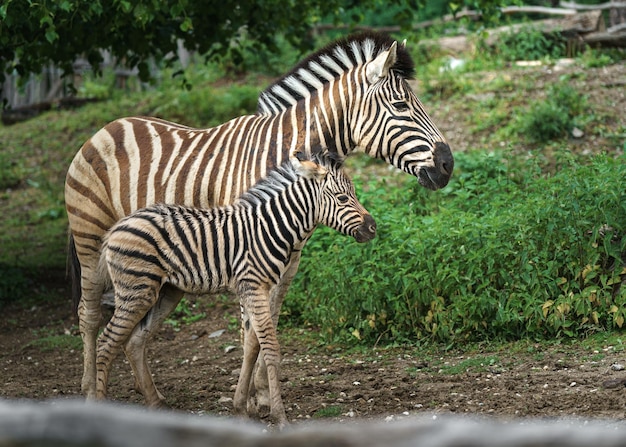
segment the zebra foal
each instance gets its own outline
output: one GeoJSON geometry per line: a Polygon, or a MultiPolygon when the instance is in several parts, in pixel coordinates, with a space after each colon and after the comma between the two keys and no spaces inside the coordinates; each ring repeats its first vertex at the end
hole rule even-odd
{"type": "Polygon", "coordinates": [[[115,312],[98,340],[96,398],[106,398],[108,377],[112,361],[123,348],[134,373],[137,385],[150,406],[161,406],[163,397],[156,389],[145,358],[146,332],[139,327],[141,322],[154,328],[167,316],[157,303],[164,300],[173,305],[181,299],[183,293],[213,293],[226,290],[238,294],[242,310],[249,318],[245,327],[243,363],[234,398],[235,412],[245,415],[250,383],[256,359],[260,352],[267,366],[270,398],[270,417],[282,427],[287,421],[280,393],[279,376],[280,352],[270,305],[270,292],[287,271],[292,256],[300,251],[318,224],[324,224],[361,242],[370,241],[376,234],[376,226],[373,218],[357,200],[353,184],[340,169],[340,163],[327,156],[314,157],[314,162],[298,152],[296,158],[287,161],[248,191],[233,205],[219,208],[203,209],[157,204],[133,213],[113,226],[104,239],[100,265],[101,276],[111,282],[115,295],[115,312]]]}

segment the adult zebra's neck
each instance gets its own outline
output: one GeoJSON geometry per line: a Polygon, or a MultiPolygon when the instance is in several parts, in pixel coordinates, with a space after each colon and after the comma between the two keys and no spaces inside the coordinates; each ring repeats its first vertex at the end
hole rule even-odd
{"type": "Polygon", "coordinates": [[[301,176],[292,162],[287,161],[245,193],[239,199],[233,206],[235,210],[249,217],[244,220],[253,227],[250,231],[265,235],[257,240],[273,247],[276,251],[273,255],[286,261],[294,248],[305,242],[316,227],[320,219],[320,198],[322,185],[320,180],[301,176]]]}
{"type": "Polygon", "coordinates": [[[285,144],[290,148],[290,152],[302,151],[308,154],[319,152],[320,150],[338,154],[343,157],[347,155],[355,149],[352,121],[354,118],[353,113],[364,92],[357,91],[358,85],[348,86],[350,73],[347,74],[323,85],[315,92],[275,115],[277,119],[281,121],[281,129],[285,144]]]}

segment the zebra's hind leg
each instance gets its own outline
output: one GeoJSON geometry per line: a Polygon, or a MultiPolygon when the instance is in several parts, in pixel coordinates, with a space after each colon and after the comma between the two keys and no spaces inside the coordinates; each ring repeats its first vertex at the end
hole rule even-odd
{"type": "Polygon", "coordinates": [[[156,387],[148,364],[146,358],[146,342],[154,335],[165,319],[176,307],[183,295],[183,292],[173,287],[166,285],[161,290],[158,303],[150,309],[143,320],[136,326],[129,338],[124,347],[124,351],[133,371],[135,379],[135,388],[142,393],[147,405],[154,408],[163,407],[165,399],[156,387]]]}
{"type": "Polygon", "coordinates": [[[94,275],[91,269],[84,265],[83,266],[81,281],[81,297],[78,308],[79,329],[83,343],[83,375],[81,385],[81,390],[85,394],[87,399],[96,399],[96,354],[98,333],[102,317],[101,306],[101,300],[104,287],[102,283],[92,281],[90,278],[94,275]]]}
{"type": "MultiPolygon", "coordinates": [[[[269,386],[270,418],[281,430],[287,424],[287,420],[280,390],[280,349],[274,324],[269,299],[269,293],[252,289],[247,289],[240,296],[241,302],[247,313],[252,330],[248,330],[244,336],[244,343],[252,348],[256,345],[260,345],[260,350],[267,368],[267,374],[269,386]],[[257,342],[253,341],[252,332],[256,336],[257,342]]],[[[235,404],[238,411],[242,410],[247,397],[242,395],[248,392],[253,368],[253,364],[257,357],[258,348],[246,351],[244,347],[244,360],[235,397],[235,404]]]]}
{"type": "Polygon", "coordinates": [[[251,325],[250,319],[246,318],[244,325],[243,340],[243,360],[239,378],[236,389],[233,403],[235,414],[243,416],[257,417],[256,413],[248,411],[251,409],[246,405],[248,398],[248,391],[251,386],[251,381],[254,368],[255,362],[259,356],[260,346],[258,339],[251,325]]]}
{"type": "Polygon", "coordinates": [[[121,296],[117,289],[115,298],[116,306],[113,316],[98,339],[98,344],[96,360],[97,377],[96,388],[96,399],[105,399],[107,395],[107,391],[108,377],[113,360],[117,357],[134,330],[156,301],[156,294],[153,289],[140,296],[133,295],[121,296]]]}
{"type": "MultiPolygon", "coordinates": [[[[248,414],[262,416],[266,415],[270,410],[270,398],[268,374],[267,368],[261,353],[257,359],[253,383],[251,382],[248,394],[248,414]]],[[[270,303],[274,327],[278,328],[278,322],[282,304],[292,282],[298,270],[300,261],[300,251],[295,251],[292,256],[286,271],[278,284],[272,290],[270,296],[270,303]]]]}

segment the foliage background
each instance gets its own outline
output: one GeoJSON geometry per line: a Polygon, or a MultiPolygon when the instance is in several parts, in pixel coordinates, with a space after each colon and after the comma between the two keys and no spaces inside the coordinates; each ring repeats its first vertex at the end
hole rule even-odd
{"type": "Polygon", "coordinates": [[[145,81],[151,78],[150,64],[163,62],[172,67],[177,60],[179,45],[212,59],[230,53],[231,60],[236,66],[245,62],[244,55],[239,49],[243,39],[257,51],[268,51],[272,54],[280,53],[279,39],[281,35],[292,45],[302,51],[310,51],[316,43],[311,30],[312,26],[321,22],[350,25],[365,24],[370,26],[395,25],[407,31],[418,18],[437,16],[465,5],[484,11],[486,18],[497,16],[497,6],[510,3],[506,0],[438,0],[427,2],[422,0],[250,0],[243,2],[232,0],[42,0],[38,1],[6,0],[0,4],[0,82],[8,75],[15,72],[21,76],[31,73],[40,73],[45,66],[53,64],[68,74],[74,73],[74,63],[80,57],[84,57],[98,74],[103,60],[102,50],[107,50],[119,65],[138,69],[140,78],[145,81]]]}
{"type": "MultiPolygon", "coordinates": [[[[619,332],[624,325],[626,288],[620,286],[625,277],[626,173],[626,121],[615,111],[616,98],[599,103],[582,86],[592,68],[623,65],[624,52],[589,50],[577,55],[574,69],[541,85],[542,72],[517,69],[511,62],[529,55],[551,66],[563,53],[559,44],[548,42],[530,26],[515,36],[507,36],[496,46],[463,56],[466,64],[458,71],[450,69],[448,54],[416,45],[410,47],[419,68],[416,89],[429,111],[436,111],[440,120],[452,112],[471,143],[466,152],[457,151],[454,178],[446,188],[433,194],[415,185],[412,177],[394,174],[372,160],[354,159],[349,163],[361,199],[377,219],[380,235],[372,244],[359,245],[321,228],[305,249],[300,271],[285,304],[281,325],[315,328],[322,340],[362,345],[431,342],[448,344],[476,340],[581,337],[600,331],[619,332]],[[578,142],[571,138],[573,128],[584,130],[585,138],[578,142]]],[[[267,42],[250,34],[233,36],[224,31],[223,53],[206,63],[199,59],[184,70],[173,61],[170,69],[164,65],[153,86],[137,82],[115,91],[113,73],[85,78],[78,88],[78,95],[102,99],[78,110],[54,111],[15,126],[0,126],[0,303],[59,299],[54,285],[63,282],[67,222],[62,195],[65,170],[81,144],[108,121],[127,115],[154,115],[196,126],[212,126],[256,109],[257,93],[300,58],[301,30],[277,19],[287,29],[267,42]],[[279,52],[259,51],[257,47],[272,44],[279,52]],[[186,83],[172,76],[182,70],[186,83]]],[[[144,18],[139,12],[153,3],[116,1],[106,5],[70,0],[58,2],[4,2],[0,9],[0,40],[4,68],[26,72],[41,67],[61,42],[81,41],[57,57],[71,61],[75,48],[99,48],[79,32],[69,40],[76,24],[105,19],[114,29],[112,36],[104,37],[105,30],[90,28],[106,47],[124,43],[132,25],[141,24],[137,45],[146,37],[145,54],[120,45],[120,51],[134,51],[128,62],[140,65],[145,57],[163,57],[177,32],[198,37],[202,26],[196,24],[192,6],[174,15],[173,8],[199,2],[158,2],[144,18]],[[164,28],[177,29],[173,34],[159,34],[164,28]],[[33,20],[19,22],[18,17],[26,14],[33,20]],[[192,27],[183,31],[186,18],[190,18],[192,27]],[[32,50],[32,60],[19,55],[32,50]]],[[[377,13],[380,2],[358,9],[347,4],[329,3],[326,20],[352,16],[351,22],[400,20],[403,2],[377,13]]],[[[450,10],[449,2],[431,3],[419,13],[437,15],[450,10]]],[[[427,35],[403,32],[416,43],[427,35]]],[[[178,313],[193,321],[193,311],[183,309],[178,313]]],[[[321,16],[322,10],[306,18],[311,24],[321,16]]],[[[320,35],[317,45],[331,37],[320,35]]],[[[286,10],[275,13],[286,20],[286,10]]]]}

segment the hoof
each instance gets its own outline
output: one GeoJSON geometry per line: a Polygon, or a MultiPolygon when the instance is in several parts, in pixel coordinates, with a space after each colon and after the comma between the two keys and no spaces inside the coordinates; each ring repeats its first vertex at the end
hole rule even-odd
{"type": "Polygon", "coordinates": [[[250,418],[257,419],[264,419],[270,416],[270,407],[269,403],[262,403],[253,397],[248,400],[247,407],[247,413],[250,418]]]}
{"type": "Polygon", "coordinates": [[[151,403],[147,405],[149,409],[154,410],[165,410],[170,409],[170,406],[166,404],[165,400],[164,399],[160,399],[156,401],[151,403]]]}

